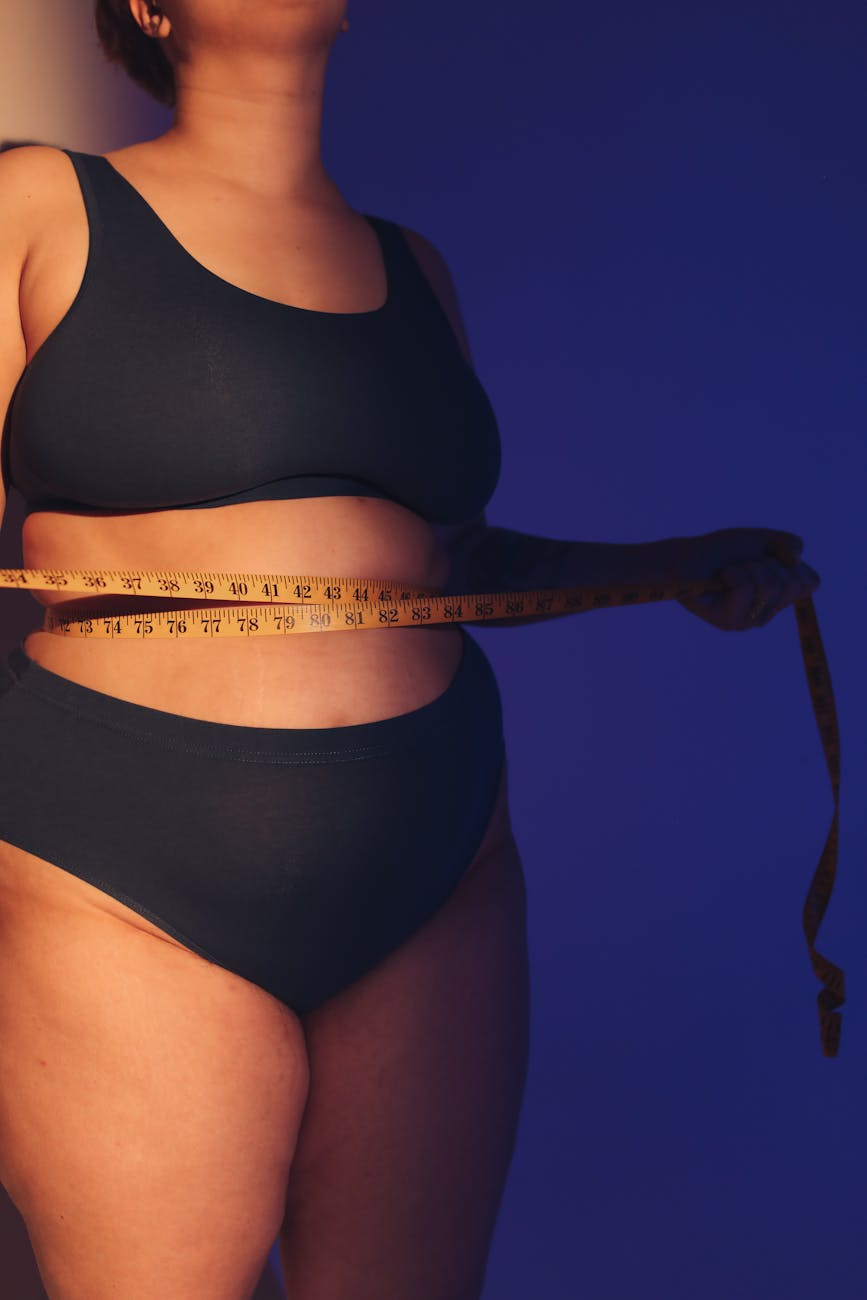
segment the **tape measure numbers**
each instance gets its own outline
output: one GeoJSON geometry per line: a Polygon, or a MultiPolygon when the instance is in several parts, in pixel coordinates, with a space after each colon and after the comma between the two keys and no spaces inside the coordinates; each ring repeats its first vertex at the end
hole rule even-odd
{"type": "MultiPolygon", "coordinates": [[[[660,586],[619,584],[475,594],[439,594],[436,588],[419,587],[409,590],[391,580],[300,575],[111,570],[1,569],[0,587],[89,593],[91,597],[107,595],[144,596],[228,603],[228,608],[171,609],[123,614],[103,612],[68,618],[47,607],[44,630],[67,636],[104,639],[216,639],[315,632],[355,631],[434,624],[497,621],[532,616],[571,613],[675,599],[726,588],[724,581],[660,586]]],[[[808,686],[833,791],[834,811],[830,829],[804,904],[802,922],[813,970],[823,987],[817,997],[823,1055],[835,1058],[839,1047],[845,990],[845,972],[816,950],[815,940],[830,899],[837,871],[839,815],[839,736],[832,684],[811,595],[793,602],[808,686]]]]}
{"type": "Polygon", "coordinates": [[[172,610],[99,614],[96,609],[70,619],[47,606],[44,630],[71,636],[104,639],[138,639],[280,635],[308,632],[332,632],[439,623],[479,622],[543,614],[582,612],[613,605],[645,603],[708,590],[708,585],[653,587],[559,588],[471,595],[441,595],[434,587],[407,588],[388,579],[237,573],[0,569],[0,586],[84,592],[96,597],[118,594],[229,603],[228,608],[172,610]]]}

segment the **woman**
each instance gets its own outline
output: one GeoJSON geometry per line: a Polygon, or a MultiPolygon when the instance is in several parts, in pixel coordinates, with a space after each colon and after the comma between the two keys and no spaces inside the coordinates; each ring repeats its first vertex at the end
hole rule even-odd
{"type": "MultiPolygon", "coordinates": [[[[477,1299],[513,1149],[527,1068],[529,1001],[524,872],[509,822],[500,694],[488,659],[460,624],[370,634],[233,638],[218,644],[67,638],[39,628],[0,665],[0,1179],[25,1220],[49,1297],[249,1300],[276,1237],[291,1300],[477,1299]]],[[[637,546],[586,547],[489,527],[483,514],[500,470],[496,420],[472,367],[448,269],[424,237],[351,210],[321,163],[320,126],[327,57],[345,20],[346,0],[285,0],[238,6],[222,0],[97,0],[97,28],[106,51],[176,113],[163,136],[100,157],[34,146],[0,157],[6,227],[0,396],[8,477],[29,503],[22,541],[24,567],[359,575],[420,589],[467,591],[730,575],[733,591],[683,603],[720,628],[763,622],[818,583],[792,534],[747,529],[637,546]]],[[[132,596],[97,601],[100,612],[207,606],[132,596]]],[[[40,600],[75,617],[93,608],[92,597],[41,591],[40,600]]]]}

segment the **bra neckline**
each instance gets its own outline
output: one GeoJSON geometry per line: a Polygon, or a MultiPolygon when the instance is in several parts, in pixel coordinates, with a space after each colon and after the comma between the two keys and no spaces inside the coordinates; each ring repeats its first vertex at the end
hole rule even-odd
{"type": "Polygon", "coordinates": [[[212,271],[192,255],[173,233],[144,196],[103,154],[87,155],[98,160],[140,201],[180,254],[201,273],[219,284],[244,297],[283,311],[307,316],[342,320],[369,319],[383,315],[390,309],[394,298],[394,288],[389,253],[381,227],[381,219],[367,213],[359,213],[374,231],[380,250],[386,287],[386,299],[380,306],[365,311],[345,312],[322,311],[272,299],[243,288],[212,271]]]}

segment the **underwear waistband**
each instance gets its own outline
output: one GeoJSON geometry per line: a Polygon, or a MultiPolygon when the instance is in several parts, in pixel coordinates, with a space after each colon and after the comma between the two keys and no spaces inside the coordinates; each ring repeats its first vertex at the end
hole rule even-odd
{"type": "Polygon", "coordinates": [[[461,624],[462,654],[454,679],[437,698],[413,710],[379,720],[336,727],[310,728],[276,728],[227,723],[187,716],[132,702],[88,687],[48,669],[30,657],[19,643],[0,662],[2,675],[22,689],[60,707],[110,727],[168,744],[224,756],[267,760],[303,756],[336,761],[388,753],[408,743],[419,743],[433,732],[461,722],[465,727],[479,708],[502,729],[502,708],[497,678],[485,652],[461,624]]]}

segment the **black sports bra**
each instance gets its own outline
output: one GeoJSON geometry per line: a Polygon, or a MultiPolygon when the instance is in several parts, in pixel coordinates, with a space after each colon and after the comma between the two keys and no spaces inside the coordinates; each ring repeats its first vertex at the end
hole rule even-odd
{"type": "Polygon", "coordinates": [[[294,307],[245,291],[208,270],[184,249],[137,190],[102,156],[64,149],[75,168],[86,208],[91,241],[83,280],[69,310],[26,367],[11,398],[3,440],[2,474],[23,496],[29,508],[107,513],[211,507],[243,501],[351,494],[392,499],[431,522],[463,523],[485,508],[499,479],[501,452],[497,419],[484,389],[460,348],[454,330],[397,224],[365,213],[380,242],[388,284],[385,304],[369,312],[333,313],[294,307]]]}

